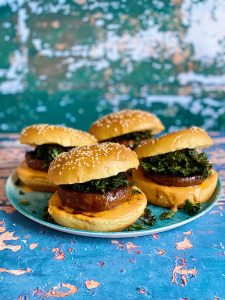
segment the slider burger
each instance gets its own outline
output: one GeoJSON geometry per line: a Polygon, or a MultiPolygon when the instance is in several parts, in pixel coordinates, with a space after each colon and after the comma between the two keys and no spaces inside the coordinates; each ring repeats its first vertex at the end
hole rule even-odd
{"type": "Polygon", "coordinates": [[[144,194],[128,180],[128,171],[138,167],[139,163],[138,159],[135,153],[125,146],[114,143],[102,143],[73,149],[58,156],[50,165],[48,173],[48,179],[57,186],[57,192],[50,198],[48,211],[56,223],[67,227],[85,230],[102,232],[122,230],[135,222],[143,213],[147,203],[147,200],[144,194]]]}
{"type": "Polygon", "coordinates": [[[117,112],[109,114],[105,116],[98,120],[90,127],[89,132],[95,136],[99,142],[115,142],[124,145],[133,149],[138,146],[140,142],[147,139],[152,138],[152,135],[156,134],[162,131],[164,127],[160,120],[154,115],[150,113],[144,111],[138,110],[130,110],[128,109],[117,112]]]}
{"type": "Polygon", "coordinates": [[[203,130],[196,127],[175,132],[170,133],[159,138],[144,142],[139,146],[135,150],[140,161],[140,166],[138,170],[133,170],[133,182],[145,193],[147,198],[150,203],[163,207],[170,208],[174,211],[183,206],[186,200],[188,200],[193,203],[203,203],[209,199],[213,193],[217,185],[218,175],[209,162],[205,153],[199,152],[198,149],[211,146],[213,142],[207,133],[203,130]]]}
{"type": "Polygon", "coordinates": [[[39,124],[24,128],[20,137],[20,141],[22,144],[26,144],[36,147],[33,151],[26,152],[25,159],[17,169],[18,176],[23,183],[35,190],[42,191],[55,191],[56,187],[47,180],[47,173],[49,166],[53,159],[61,153],[69,150],[74,147],[92,144],[97,142],[94,136],[93,136],[88,133],[70,128],[59,126],[43,124],[39,124]]]}

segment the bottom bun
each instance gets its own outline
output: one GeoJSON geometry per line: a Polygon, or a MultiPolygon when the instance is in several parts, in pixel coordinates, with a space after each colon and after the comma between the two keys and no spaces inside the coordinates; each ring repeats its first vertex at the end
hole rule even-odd
{"type": "Polygon", "coordinates": [[[134,170],[132,179],[135,184],[144,192],[147,198],[149,203],[162,207],[169,208],[175,211],[183,206],[186,200],[188,200],[194,203],[195,202],[203,203],[210,199],[216,187],[218,178],[218,173],[214,170],[212,170],[212,174],[205,180],[199,185],[184,187],[166,186],[160,185],[145,176],[140,168],[138,170],[134,170]]]}
{"type": "Polygon", "coordinates": [[[48,181],[47,176],[47,172],[42,171],[33,169],[28,167],[25,161],[20,164],[20,165],[17,169],[17,173],[20,180],[26,185],[34,190],[38,191],[49,192],[55,192],[57,188],[57,187],[48,181]]]}
{"type": "MultiPolygon", "coordinates": [[[[131,196],[130,200],[129,200],[121,205],[113,208],[109,210],[95,213],[94,212],[90,212],[74,213],[73,209],[66,207],[62,208],[62,204],[57,191],[51,198],[49,202],[49,206],[48,211],[49,213],[57,223],[63,226],[83,230],[102,232],[119,231],[131,225],[142,215],[147,204],[147,200],[145,196],[142,192],[139,194],[135,194],[131,196]]],[[[133,188],[137,189],[136,187],[133,188]]]]}

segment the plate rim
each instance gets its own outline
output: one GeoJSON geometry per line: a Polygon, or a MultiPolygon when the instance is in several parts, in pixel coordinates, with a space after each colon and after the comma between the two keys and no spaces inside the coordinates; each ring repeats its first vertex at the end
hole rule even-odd
{"type": "Polygon", "coordinates": [[[57,224],[53,224],[45,221],[34,216],[28,213],[21,209],[19,205],[13,201],[9,198],[10,193],[9,191],[11,182],[14,182],[13,177],[17,176],[18,179],[16,170],[8,176],[5,187],[6,195],[11,205],[20,213],[29,219],[37,223],[52,229],[63,232],[76,235],[97,238],[95,237],[106,238],[126,238],[144,236],[151,235],[171,230],[184,225],[193,221],[205,214],[214,207],[219,200],[221,196],[222,192],[222,181],[219,175],[215,191],[214,190],[214,194],[217,188],[218,192],[215,196],[215,200],[201,212],[185,220],[169,225],[159,228],[145,230],[135,231],[127,231],[105,232],[97,232],[65,227],[57,224]]]}

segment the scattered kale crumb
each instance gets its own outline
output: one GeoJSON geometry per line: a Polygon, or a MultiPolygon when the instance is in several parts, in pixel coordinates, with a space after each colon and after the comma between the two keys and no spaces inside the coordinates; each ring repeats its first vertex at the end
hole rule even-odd
{"type": "Polygon", "coordinates": [[[148,228],[143,224],[139,224],[135,223],[133,224],[128,227],[128,231],[135,231],[144,230],[148,228]]]}
{"type": "Polygon", "coordinates": [[[157,219],[155,215],[152,215],[152,212],[150,208],[145,208],[144,213],[139,219],[139,222],[141,223],[135,223],[128,227],[128,231],[134,231],[143,230],[147,229],[146,225],[153,226],[156,224],[157,219]]]}
{"type": "Polygon", "coordinates": [[[175,214],[175,212],[170,211],[167,211],[163,212],[160,216],[160,220],[162,220],[171,219],[175,214]]]}
{"type": "Polygon", "coordinates": [[[182,209],[185,213],[191,216],[193,216],[199,213],[201,206],[201,204],[199,203],[193,203],[191,202],[187,199],[185,202],[185,203],[182,209]]]}
{"type": "Polygon", "coordinates": [[[21,190],[19,190],[19,194],[22,195],[26,194],[21,190]]]}
{"type": "Polygon", "coordinates": [[[153,213],[152,212],[150,208],[145,208],[143,216],[140,217],[140,220],[145,224],[146,224],[150,226],[154,226],[157,220],[156,216],[151,214],[153,213]]]}
{"type": "Polygon", "coordinates": [[[32,210],[32,214],[36,214],[37,213],[36,210],[32,210]]]}
{"type": "Polygon", "coordinates": [[[21,185],[21,180],[18,178],[15,182],[16,187],[17,186],[21,185]]]}
{"type": "Polygon", "coordinates": [[[28,205],[30,205],[30,202],[27,200],[24,199],[19,201],[20,203],[21,204],[25,206],[28,205]]]}
{"type": "Polygon", "coordinates": [[[132,195],[138,194],[142,194],[141,193],[140,191],[136,189],[132,189],[131,191],[132,195]]]}
{"type": "Polygon", "coordinates": [[[56,224],[56,223],[49,213],[48,212],[48,206],[46,206],[43,211],[42,220],[43,220],[49,223],[56,224]]]}

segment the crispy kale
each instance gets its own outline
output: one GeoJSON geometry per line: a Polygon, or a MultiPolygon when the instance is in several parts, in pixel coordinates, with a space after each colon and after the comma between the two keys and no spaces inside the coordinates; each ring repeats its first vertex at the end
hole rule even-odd
{"type": "Polygon", "coordinates": [[[141,163],[141,167],[142,166],[146,175],[155,175],[153,174],[163,175],[183,177],[199,176],[203,179],[206,179],[211,173],[212,164],[210,164],[205,153],[200,153],[193,149],[184,149],[176,151],[151,157],[144,158],[141,163]]]}
{"type": "Polygon", "coordinates": [[[200,203],[193,203],[188,200],[186,200],[184,205],[182,209],[185,213],[191,216],[193,216],[199,213],[201,207],[200,203]]]}
{"type": "Polygon", "coordinates": [[[170,211],[167,211],[163,212],[160,216],[160,220],[164,220],[171,219],[175,214],[175,212],[170,211]]]}
{"type": "Polygon", "coordinates": [[[142,140],[151,139],[152,137],[151,131],[150,130],[147,130],[143,131],[133,132],[126,134],[122,135],[106,140],[112,142],[116,142],[120,143],[120,142],[125,140],[127,141],[131,140],[134,141],[134,146],[131,148],[136,148],[141,142],[142,140]]]}
{"type": "Polygon", "coordinates": [[[152,212],[150,208],[146,207],[144,211],[144,214],[139,218],[138,223],[135,223],[131,225],[127,228],[129,232],[130,231],[134,231],[143,230],[147,229],[147,226],[145,225],[154,226],[157,220],[156,216],[151,214],[153,213],[152,212]]]}
{"type": "Polygon", "coordinates": [[[135,231],[144,230],[148,228],[143,224],[139,224],[135,223],[131,225],[127,228],[129,232],[130,231],[135,231]]]}
{"type": "Polygon", "coordinates": [[[56,144],[44,144],[36,147],[34,151],[31,152],[33,158],[35,159],[42,160],[45,162],[45,166],[48,167],[51,162],[61,153],[67,151],[68,151],[73,148],[71,147],[64,147],[60,145],[56,144]]]}
{"type": "Polygon", "coordinates": [[[84,183],[72,184],[66,186],[69,187],[74,190],[83,192],[104,194],[109,191],[113,191],[120,187],[126,187],[131,186],[134,184],[132,182],[128,180],[128,176],[126,172],[122,172],[114,176],[113,176],[101,179],[93,180],[84,183]]]}
{"type": "Polygon", "coordinates": [[[150,208],[145,208],[144,213],[144,215],[139,218],[142,223],[145,224],[146,224],[150,226],[154,226],[156,222],[157,219],[155,215],[152,215],[152,212],[150,208]]]}

